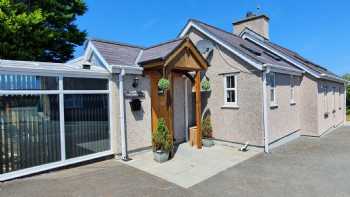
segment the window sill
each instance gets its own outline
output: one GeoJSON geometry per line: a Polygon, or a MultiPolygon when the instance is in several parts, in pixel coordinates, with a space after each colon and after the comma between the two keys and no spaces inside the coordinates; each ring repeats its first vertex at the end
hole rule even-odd
{"type": "Polygon", "coordinates": [[[270,108],[273,109],[278,108],[278,105],[276,103],[272,103],[271,105],[270,103],[270,108]]]}
{"type": "Polygon", "coordinates": [[[239,109],[239,106],[238,105],[230,104],[226,104],[221,107],[223,109],[239,109]]]}
{"type": "Polygon", "coordinates": [[[296,105],[296,102],[295,101],[291,101],[290,104],[291,105],[296,105]]]}

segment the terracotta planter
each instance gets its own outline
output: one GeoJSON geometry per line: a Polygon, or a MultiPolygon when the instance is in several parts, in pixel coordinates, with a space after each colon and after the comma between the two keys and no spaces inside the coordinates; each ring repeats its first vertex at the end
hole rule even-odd
{"type": "Polygon", "coordinates": [[[154,158],[154,160],[160,163],[162,163],[169,160],[169,152],[165,152],[165,151],[158,150],[158,151],[153,152],[154,158]]]}

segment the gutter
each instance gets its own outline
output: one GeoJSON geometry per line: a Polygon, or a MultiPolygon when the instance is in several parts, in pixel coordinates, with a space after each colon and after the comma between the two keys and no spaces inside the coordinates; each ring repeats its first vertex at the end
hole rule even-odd
{"type": "Polygon", "coordinates": [[[333,76],[323,73],[321,75],[322,80],[323,79],[329,80],[341,83],[345,83],[344,82],[346,83],[347,81],[341,78],[333,76]]]}
{"type": "Polygon", "coordinates": [[[119,95],[120,113],[120,122],[121,142],[122,154],[121,158],[123,161],[127,161],[128,159],[127,146],[127,142],[125,124],[125,112],[124,93],[124,89],[123,78],[125,75],[125,71],[126,70],[122,69],[120,74],[119,75],[119,95]]]}
{"type": "Polygon", "coordinates": [[[139,75],[143,74],[143,69],[144,71],[143,67],[141,67],[138,65],[111,65],[111,69],[112,73],[121,73],[123,69],[125,73],[128,74],[139,74],[139,75]]]}
{"type": "Polygon", "coordinates": [[[264,68],[268,68],[270,71],[284,74],[288,74],[300,76],[306,72],[298,69],[290,68],[283,66],[272,64],[264,64],[263,66],[264,68]]]}

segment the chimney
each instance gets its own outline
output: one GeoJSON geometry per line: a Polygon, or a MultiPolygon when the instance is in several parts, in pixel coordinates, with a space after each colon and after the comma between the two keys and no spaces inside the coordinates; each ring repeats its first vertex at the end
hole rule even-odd
{"type": "Polygon", "coordinates": [[[246,14],[246,18],[233,23],[233,25],[234,33],[238,35],[243,31],[246,27],[252,30],[267,39],[269,39],[269,17],[264,14],[258,15],[255,14],[251,12],[249,12],[246,14]]]}

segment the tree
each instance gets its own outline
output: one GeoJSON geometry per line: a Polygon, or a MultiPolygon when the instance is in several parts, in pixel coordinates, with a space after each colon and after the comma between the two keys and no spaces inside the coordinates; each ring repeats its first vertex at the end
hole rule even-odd
{"type": "MultiPolygon", "coordinates": [[[[350,84],[348,84],[347,87],[347,98],[346,103],[348,109],[350,106],[350,84]]],[[[350,73],[343,75],[343,79],[344,79],[350,82],[350,73]]]]}
{"type": "Polygon", "coordinates": [[[7,59],[39,61],[64,62],[73,58],[74,47],[83,44],[86,38],[86,31],[80,31],[74,23],[76,17],[82,15],[86,12],[87,7],[83,0],[0,0],[0,59],[7,59]]]}

